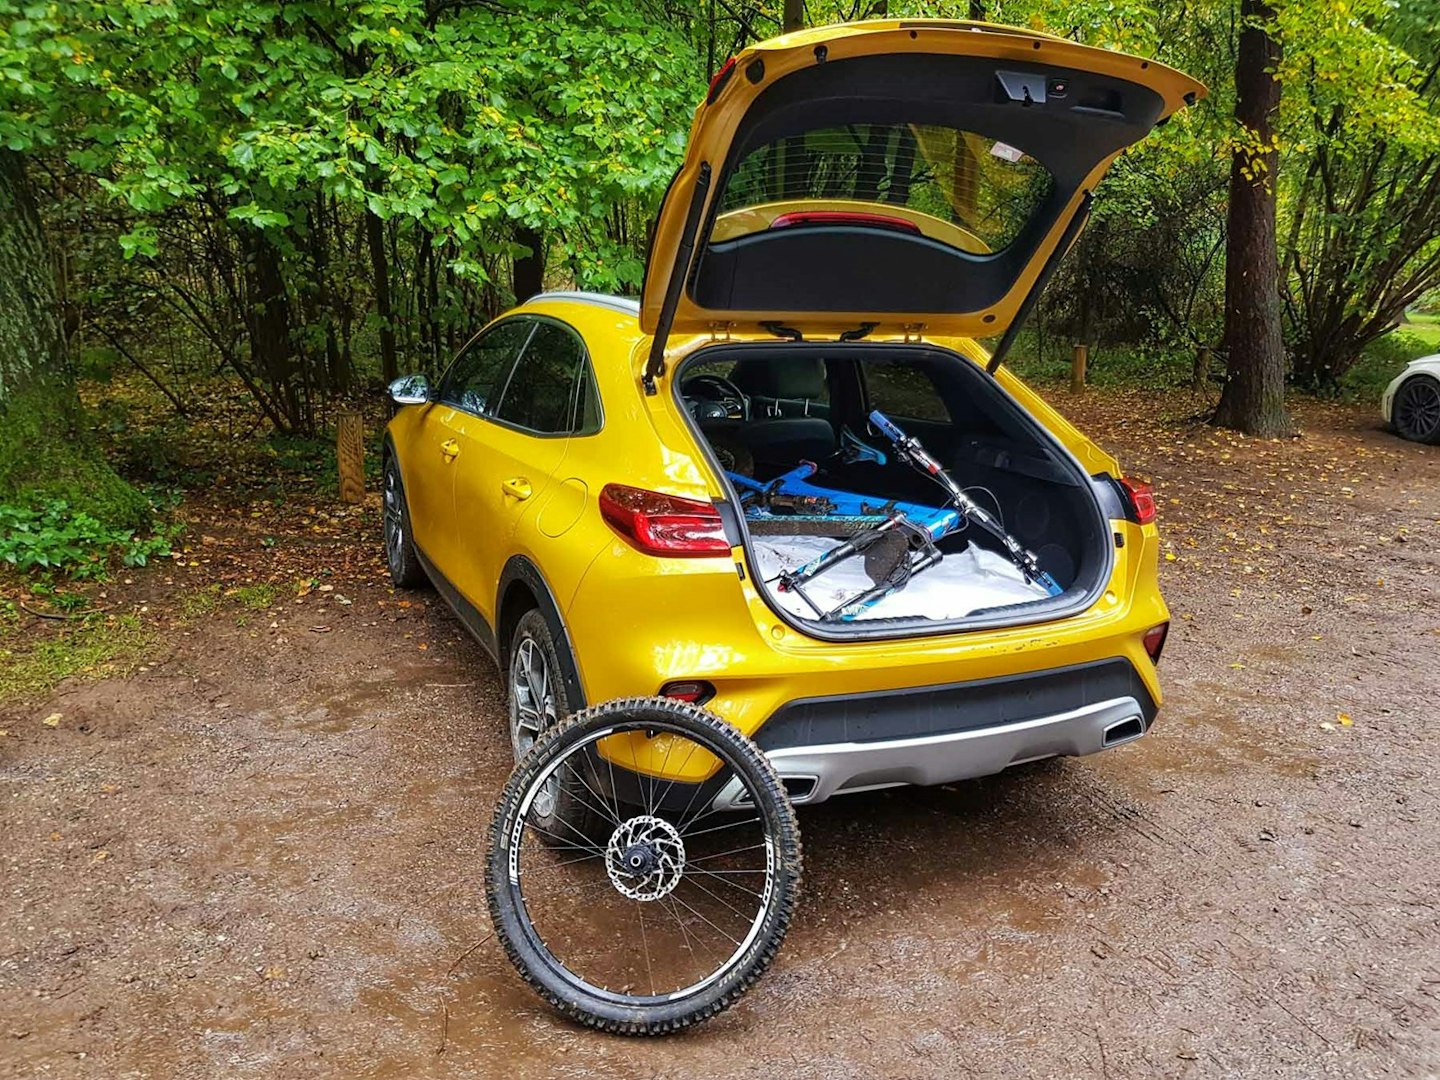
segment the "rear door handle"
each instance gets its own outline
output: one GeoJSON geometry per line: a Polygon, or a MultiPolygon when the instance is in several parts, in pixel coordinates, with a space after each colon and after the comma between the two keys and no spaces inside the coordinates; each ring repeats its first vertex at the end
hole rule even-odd
{"type": "Polygon", "coordinates": [[[447,461],[452,460],[460,453],[460,447],[457,441],[453,439],[448,439],[439,446],[442,454],[447,461]]]}
{"type": "Polygon", "coordinates": [[[532,494],[532,486],[526,477],[515,477],[502,482],[501,489],[503,494],[521,501],[529,498],[532,494]]]}

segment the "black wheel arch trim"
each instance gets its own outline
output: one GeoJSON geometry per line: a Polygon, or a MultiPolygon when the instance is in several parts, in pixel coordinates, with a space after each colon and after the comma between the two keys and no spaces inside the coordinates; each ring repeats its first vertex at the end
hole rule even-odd
{"type": "Polygon", "coordinates": [[[572,640],[551,589],[538,567],[525,555],[513,555],[506,563],[500,575],[496,592],[495,612],[499,632],[495,637],[497,648],[495,655],[502,672],[508,667],[510,643],[503,616],[505,600],[513,585],[518,582],[527,588],[546,622],[560,659],[567,700],[573,713],[588,706],[579,672],[572,640]]]}

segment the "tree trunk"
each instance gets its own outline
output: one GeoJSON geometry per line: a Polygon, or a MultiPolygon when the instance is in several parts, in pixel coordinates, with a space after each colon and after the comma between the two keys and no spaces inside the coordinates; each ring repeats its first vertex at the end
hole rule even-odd
{"type": "Polygon", "coordinates": [[[1263,0],[1241,0],[1242,25],[1236,65],[1237,115],[1246,139],[1233,154],[1229,194],[1224,343],[1227,369],[1226,383],[1211,423],[1255,435],[1274,436],[1292,432],[1284,401],[1284,358],[1276,229],[1276,174],[1278,162],[1273,146],[1273,122],[1282,90],[1272,74],[1280,58],[1280,47],[1266,26],[1274,13],[1263,0]]]}
{"type": "Polygon", "coordinates": [[[384,234],[384,221],[368,208],[365,213],[367,242],[371,261],[374,295],[377,315],[380,326],[380,337],[383,380],[388,383],[399,377],[398,362],[389,277],[388,260],[385,249],[384,234]]]}
{"type": "Polygon", "coordinates": [[[302,399],[301,383],[303,376],[295,352],[291,329],[290,293],[284,275],[281,252],[263,231],[240,223],[237,228],[244,257],[242,269],[245,283],[246,307],[244,317],[250,348],[250,366],[266,387],[283,423],[277,423],[284,431],[307,431],[311,428],[308,403],[302,399]]]}
{"type": "Polygon", "coordinates": [[[512,284],[516,302],[520,303],[543,291],[545,263],[544,237],[539,231],[523,226],[517,226],[514,235],[514,242],[528,249],[529,254],[514,257],[512,269],[512,284]]]}
{"type": "Polygon", "coordinates": [[[60,499],[108,524],[141,526],[149,520],[148,502],[113,472],[100,454],[83,415],[70,368],[50,251],[19,154],[0,148],[0,501],[31,503],[60,499]]]}

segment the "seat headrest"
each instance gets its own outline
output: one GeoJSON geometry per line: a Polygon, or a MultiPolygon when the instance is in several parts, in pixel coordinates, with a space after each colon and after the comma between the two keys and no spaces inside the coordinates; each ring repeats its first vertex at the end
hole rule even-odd
{"type": "Polygon", "coordinates": [[[753,359],[739,360],[729,377],[736,386],[747,394],[783,399],[813,400],[826,398],[826,369],[823,359],[816,357],[766,360],[753,359]]]}

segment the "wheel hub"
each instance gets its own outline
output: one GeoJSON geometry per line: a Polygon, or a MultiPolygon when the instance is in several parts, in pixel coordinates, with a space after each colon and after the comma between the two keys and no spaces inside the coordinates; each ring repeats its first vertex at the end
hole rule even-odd
{"type": "Polygon", "coordinates": [[[648,815],[639,815],[621,823],[611,836],[606,849],[606,867],[611,882],[618,891],[629,898],[642,901],[658,900],[669,894],[678,884],[683,875],[685,864],[684,844],[677,829],[667,821],[648,815]]]}

